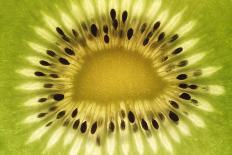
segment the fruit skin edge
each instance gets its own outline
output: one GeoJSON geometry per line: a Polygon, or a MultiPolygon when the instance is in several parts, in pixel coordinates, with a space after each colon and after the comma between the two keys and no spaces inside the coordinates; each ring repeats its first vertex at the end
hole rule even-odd
{"type": "MultiPolygon", "coordinates": [[[[13,88],[16,84],[21,83],[23,77],[16,76],[13,67],[17,68],[16,64],[12,66],[12,62],[16,62],[22,66],[27,65],[20,61],[24,55],[28,54],[29,49],[22,44],[21,36],[25,36],[25,32],[31,31],[26,28],[22,27],[22,23],[34,23],[25,17],[27,16],[22,4],[16,5],[14,1],[10,0],[10,1],[5,2],[4,7],[0,13],[4,15],[0,22],[1,22],[0,31],[2,32],[1,43],[0,61],[1,65],[1,89],[0,91],[3,97],[0,100],[0,108],[2,111],[0,114],[1,121],[0,134],[0,147],[1,149],[0,154],[9,153],[14,154],[35,153],[34,149],[38,150],[39,153],[40,147],[38,147],[39,142],[30,146],[24,146],[23,142],[28,136],[17,122],[23,118],[22,109],[21,104],[24,100],[21,96],[25,92],[16,92],[13,88]],[[13,10],[10,8],[14,8],[18,5],[17,9],[13,10]],[[23,47],[24,48],[19,50],[19,47],[23,47]],[[17,37],[17,41],[13,40],[17,37]],[[13,99],[12,96],[16,96],[13,99]]],[[[196,139],[188,143],[189,138],[183,139],[181,140],[186,142],[186,144],[176,145],[175,149],[181,150],[181,153],[186,154],[199,154],[203,152],[206,154],[229,154],[232,150],[229,146],[232,140],[230,132],[232,128],[231,116],[231,112],[230,100],[232,96],[228,93],[223,96],[218,98],[212,99],[212,103],[217,110],[216,114],[207,116],[210,120],[205,120],[208,128],[217,129],[212,131],[202,130],[200,134],[195,133],[191,137],[204,137],[204,139],[196,139]]],[[[232,40],[231,38],[232,30],[229,28],[231,11],[230,1],[224,1],[218,2],[214,1],[207,6],[201,5],[210,8],[210,13],[203,18],[207,17],[209,21],[213,22],[209,29],[213,30],[213,24],[224,23],[217,27],[217,30],[213,37],[215,45],[213,47],[213,51],[217,51],[217,56],[210,54],[208,59],[216,65],[226,66],[213,77],[216,79],[220,79],[221,84],[226,86],[226,92],[230,92],[232,88],[232,82],[230,81],[231,69],[232,65],[230,61],[230,53],[232,48],[230,44],[232,40]],[[224,58],[218,61],[217,57],[224,58]],[[219,18],[212,17],[216,14],[219,18]],[[217,6],[213,6],[213,4],[217,4],[217,6]]],[[[214,31],[208,31],[209,34],[214,31]]],[[[52,2],[48,2],[52,4],[52,2]]]]}

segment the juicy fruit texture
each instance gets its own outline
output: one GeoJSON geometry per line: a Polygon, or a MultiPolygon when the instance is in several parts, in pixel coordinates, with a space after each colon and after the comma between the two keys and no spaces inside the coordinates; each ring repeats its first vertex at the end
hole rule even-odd
{"type": "MultiPolygon", "coordinates": [[[[201,78],[209,77],[221,67],[207,67],[203,66],[199,68],[191,67],[205,57],[205,52],[187,53],[201,40],[197,38],[184,38],[185,34],[194,29],[195,21],[181,21],[182,11],[175,15],[169,15],[167,11],[160,10],[161,1],[154,1],[150,9],[153,15],[147,13],[143,13],[145,2],[139,1],[130,1],[126,4],[112,1],[108,4],[100,0],[101,6],[90,1],[80,2],[70,4],[73,9],[69,12],[62,12],[60,21],[44,14],[45,27],[35,27],[35,32],[50,43],[54,48],[48,47],[38,42],[28,41],[29,46],[40,54],[26,58],[32,63],[31,68],[26,67],[17,71],[21,74],[35,77],[37,82],[32,81],[22,85],[18,88],[25,90],[37,90],[39,95],[27,101],[25,106],[39,106],[38,110],[25,119],[24,123],[31,123],[38,122],[40,125],[28,139],[28,144],[44,136],[49,138],[45,150],[52,149],[58,141],[64,141],[64,148],[68,148],[69,154],[76,154],[80,151],[84,154],[92,153],[93,149],[96,154],[107,152],[107,154],[115,154],[116,150],[123,154],[128,154],[131,147],[136,146],[136,153],[144,154],[144,145],[149,145],[152,151],[156,152],[163,148],[169,152],[173,152],[172,142],[181,142],[181,136],[190,134],[190,130],[185,123],[189,121],[199,127],[206,127],[201,117],[195,114],[196,110],[213,111],[211,105],[204,99],[202,94],[207,93],[215,95],[223,93],[223,88],[218,85],[205,85],[196,81],[201,78]],[[153,80],[158,86],[151,86],[151,90],[158,90],[152,97],[139,99],[133,96],[140,89],[143,85],[133,88],[133,92],[128,95],[129,99],[119,100],[120,92],[130,90],[123,87],[116,87],[115,79],[109,80],[104,84],[100,85],[101,78],[98,71],[90,81],[99,80],[84,89],[75,88],[79,85],[78,81],[82,71],[86,72],[93,68],[83,80],[87,79],[93,72],[98,62],[94,62],[96,54],[100,51],[116,53],[116,57],[128,59],[136,57],[129,52],[137,52],[141,58],[141,64],[146,65],[144,59],[150,59],[155,75],[153,80]],[[104,95],[109,95],[107,90],[114,90],[117,99],[108,97],[105,102],[104,95]],[[102,95],[93,94],[96,83],[102,95]],[[104,87],[113,81],[114,87],[108,89],[104,87]],[[120,56],[120,52],[126,53],[127,58],[120,56]],[[78,91],[85,92],[80,97],[78,91]],[[86,69],[91,60],[94,61],[86,69]],[[99,6],[95,11],[93,6],[99,6]],[[82,14],[86,16],[83,20],[82,14]],[[118,51],[118,47],[123,50],[118,51]],[[118,95],[116,90],[120,90],[118,95]],[[103,101],[108,104],[102,104],[103,101]]],[[[142,80],[147,81],[147,77],[142,77],[135,82],[142,80]]],[[[129,68],[125,73],[132,70],[126,64],[122,64],[129,68]]],[[[134,73],[139,73],[138,70],[145,70],[139,67],[134,73]]],[[[130,78],[121,79],[130,83],[130,78]]],[[[106,61],[104,67],[108,70],[106,61]]],[[[103,53],[100,57],[106,58],[103,53]]],[[[113,67],[111,73],[115,73],[113,67]]],[[[113,65],[123,65],[115,63],[113,65]]]]}

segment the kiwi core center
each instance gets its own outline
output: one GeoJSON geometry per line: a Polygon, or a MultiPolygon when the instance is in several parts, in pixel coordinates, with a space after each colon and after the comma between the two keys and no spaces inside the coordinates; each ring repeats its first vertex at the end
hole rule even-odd
{"type": "Polygon", "coordinates": [[[74,90],[73,99],[76,101],[80,101],[107,102],[119,101],[132,100],[151,100],[161,93],[165,86],[165,82],[158,75],[155,69],[152,64],[152,60],[147,59],[137,52],[135,51],[128,51],[124,49],[119,48],[117,49],[112,49],[100,51],[97,52],[84,57],[84,62],[80,71],[75,75],[74,82],[74,90]]]}

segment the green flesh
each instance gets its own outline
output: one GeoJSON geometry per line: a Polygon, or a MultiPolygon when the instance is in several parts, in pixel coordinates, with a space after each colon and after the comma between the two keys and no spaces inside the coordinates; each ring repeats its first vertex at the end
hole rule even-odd
{"type": "MultiPolygon", "coordinates": [[[[231,64],[232,39],[231,16],[232,2],[228,0],[218,1],[177,1],[172,2],[166,1],[165,7],[170,9],[174,14],[186,6],[188,6],[186,13],[181,21],[187,21],[195,19],[198,21],[193,33],[187,34],[192,37],[201,37],[200,42],[190,52],[196,51],[199,49],[204,49],[208,52],[205,58],[196,65],[201,66],[223,66],[223,68],[208,78],[202,79],[203,83],[215,84],[225,86],[226,93],[220,96],[204,95],[213,106],[216,112],[210,113],[199,111],[200,116],[205,120],[206,128],[201,129],[193,126],[190,122],[186,124],[190,127],[191,135],[186,137],[181,135],[180,143],[173,143],[174,154],[187,154],[191,155],[204,154],[212,155],[223,154],[230,154],[232,151],[232,147],[230,147],[232,140],[231,132],[232,128],[231,113],[232,109],[231,102],[232,96],[230,92],[232,91],[231,72],[232,62],[231,64]]],[[[0,17],[0,30],[1,34],[0,41],[0,70],[1,74],[0,79],[0,96],[0,121],[0,154],[41,154],[46,146],[49,136],[46,136],[40,140],[28,145],[24,145],[32,131],[39,127],[36,125],[27,125],[21,124],[21,122],[28,114],[31,109],[23,106],[23,102],[35,94],[17,90],[14,87],[27,81],[28,79],[16,73],[17,69],[27,66],[28,62],[24,60],[24,56],[33,55],[33,51],[26,45],[25,40],[33,41],[37,36],[30,26],[39,25],[44,25],[40,18],[41,14],[37,13],[41,10],[50,13],[52,17],[56,17],[56,13],[48,10],[56,4],[58,6],[67,5],[55,0],[41,2],[39,1],[27,1],[21,2],[12,0],[8,0],[1,6],[0,17]]],[[[60,141],[50,152],[50,154],[64,154],[69,149],[64,147],[60,141]]],[[[152,154],[148,146],[145,146],[145,154],[152,154]]],[[[159,149],[159,154],[169,154],[163,149],[159,149]]],[[[132,148],[130,154],[137,154],[136,149],[132,148]]],[[[37,41],[45,42],[43,39],[37,41]]],[[[35,108],[35,112],[40,110],[35,108]]],[[[47,135],[51,134],[50,131],[47,135]]]]}

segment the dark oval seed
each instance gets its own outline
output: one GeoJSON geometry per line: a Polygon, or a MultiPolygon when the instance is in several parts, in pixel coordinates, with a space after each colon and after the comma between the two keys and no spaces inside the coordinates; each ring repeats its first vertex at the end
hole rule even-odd
{"type": "Polygon", "coordinates": [[[37,101],[39,102],[43,102],[47,101],[47,98],[41,98],[37,101]]]}
{"type": "Polygon", "coordinates": [[[53,86],[53,84],[44,84],[44,88],[52,88],[53,86]]]}
{"type": "Polygon", "coordinates": [[[189,88],[193,89],[197,89],[199,87],[196,85],[189,85],[189,88]]]}
{"type": "Polygon", "coordinates": [[[78,113],[78,109],[76,108],[77,109],[73,110],[72,115],[71,113],[72,118],[76,117],[78,113]]]}
{"type": "Polygon", "coordinates": [[[174,112],[170,111],[169,113],[169,117],[172,121],[176,122],[179,121],[179,118],[174,112]]]}
{"type": "Polygon", "coordinates": [[[104,35],[104,42],[108,44],[109,42],[109,36],[108,35],[104,35]]]}
{"type": "Polygon", "coordinates": [[[106,25],[103,26],[103,31],[108,34],[108,26],[106,25]]]}
{"type": "Polygon", "coordinates": [[[149,42],[149,38],[145,38],[143,42],[143,46],[146,46],[149,42]]]}
{"type": "Polygon", "coordinates": [[[182,60],[184,61],[179,62],[178,66],[181,67],[183,67],[187,65],[188,63],[188,61],[186,60],[182,60]]]}
{"type": "Polygon", "coordinates": [[[39,113],[37,117],[40,118],[44,117],[44,115],[45,117],[47,113],[39,113]]]}
{"type": "Polygon", "coordinates": [[[179,97],[186,100],[190,100],[191,98],[191,96],[187,93],[182,93],[179,97]]]}
{"type": "Polygon", "coordinates": [[[142,128],[145,130],[149,130],[147,123],[143,118],[141,121],[142,128]]]}
{"type": "Polygon", "coordinates": [[[80,129],[81,133],[85,133],[87,129],[87,122],[86,121],[81,124],[81,128],[80,129]]]}
{"type": "Polygon", "coordinates": [[[50,66],[51,64],[44,60],[41,60],[40,63],[41,65],[46,66],[50,66]]]}
{"type": "Polygon", "coordinates": [[[172,36],[169,42],[173,42],[179,38],[178,34],[174,34],[176,35],[172,36]]]}
{"type": "Polygon", "coordinates": [[[147,36],[147,38],[151,38],[153,34],[153,32],[149,32],[147,36]]]}
{"type": "Polygon", "coordinates": [[[58,113],[56,118],[59,119],[63,117],[65,115],[66,111],[62,110],[64,111],[61,111],[58,113]]]}
{"type": "Polygon", "coordinates": [[[58,78],[60,77],[56,74],[51,74],[49,75],[53,78],[58,78]]]}
{"type": "Polygon", "coordinates": [[[115,127],[113,122],[111,121],[109,124],[109,129],[112,133],[114,131],[115,127]]]}
{"type": "Polygon", "coordinates": [[[97,122],[96,122],[92,125],[91,130],[91,134],[94,134],[96,132],[97,128],[97,122]]]}
{"type": "Polygon", "coordinates": [[[187,75],[185,74],[181,74],[176,77],[176,78],[180,80],[184,80],[187,79],[187,75]]]}
{"type": "Polygon", "coordinates": [[[76,30],[72,29],[72,34],[73,32],[74,37],[78,37],[78,32],[76,30]]]}
{"type": "Polygon", "coordinates": [[[57,27],[56,28],[57,33],[63,36],[65,36],[65,34],[61,28],[57,27]]]}
{"type": "Polygon", "coordinates": [[[51,50],[47,50],[46,52],[49,56],[53,57],[56,56],[55,52],[54,52],[51,50]]]}
{"type": "Polygon", "coordinates": [[[127,11],[124,11],[122,14],[122,22],[125,23],[127,19],[128,14],[127,11]]]}
{"type": "Polygon", "coordinates": [[[178,109],[179,107],[179,106],[176,102],[171,100],[171,101],[168,102],[175,108],[178,109]]]}
{"type": "Polygon", "coordinates": [[[48,127],[51,126],[53,122],[51,122],[53,121],[49,122],[44,126],[48,127]]]}
{"type": "Polygon", "coordinates": [[[177,48],[171,53],[175,55],[178,54],[183,51],[183,48],[181,47],[177,48]]]}
{"type": "Polygon", "coordinates": [[[110,14],[110,15],[113,21],[116,17],[116,13],[115,9],[111,9],[110,14]]]}
{"type": "Polygon", "coordinates": [[[122,130],[125,130],[126,126],[125,121],[123,120],[121,120],[120,126],[122,130]]]}
{"type": "Polygon", "coordinates": [[[118,26],[118,22],[115,18],[112,23],[115,30],[116,30],[118,26]]]}
{"type": "Polygon", "coordinates": [[[159,126],[158,122],[154,119],[152,119],[152,124],[155,129],[158,129],[159,127],[159,126]]]}
{"type": "Polygon", "coordinates": [[[160,120],[164,121],[165,119],[164,115],[160,112],[159,111],[158,115],[160,119],[160,120]]]}
{"type": "Polygon", "coordinates": [[[55,94],[53,97],[54,100],[59,101],[60,101],[64,99],[64,95],[62,94],[55,94]]]}
{"type": "Polygon", "coordinates": [[[75,53],[72,49],[68,48],[63,49],[65,50],[65,54],[66,53],[69,55],[75,55],[75,53]]]}
{"type": "Polygon", "coordinates": [[[37,71],[33,73],[37,76],[43,76],[47,75],[42,72],[37,71]]]}
{"type": "Polygon", "coordinates": [[[165,37],[165,33],[163,31],[158,37],[158,42],[163,41],[164,37],[165,37]]]}
{"type": "Polygon", "coordinates": [[[132,37],[133,35],[133,29],[131,27],[127,32],[127,37],[129,41],[132,37]]]}
{"type": "Polygon", "coordinates": [[[77,129],[79,125],[80,121],[79,119],[75,121],[73,125],[73,129],[77,129]]]}
{"type": "Polygon", "coordinates": [[[135,121],[135,117],[133,113],[134,112],[129,111],[128,114],[128,118],[131,123],[134,123],[135,121]]]}
{"type": "Polygon", "coordinates": [[[142,34],[145,30],[147,26],[147,24],[145,23],[141,26],[140,31],[142,34]]]}
{"type": "Polygon", "coordinates": [[[187,84],[181,83],[178,85],[180,88],[186,89],[188,86],[187,84]]]}
{"type": "Polygon", "coordinates": [[[156,31],[160,26],[160,22],[159,21],[155,23],[153,27],[153,31],[156,31]]]}
{"type": "Polygon", "coordinates": [[[96,25],[94,24],[92,24],[91,27],[91,32],[93,36],[97,37],[97,34],[98,30],[96,25]]]}
{"type": "Polygon", "coordinates": [[[58,108],[55,106],[53,106],[49,108],[49,111],[54,111],[58,108]]]}
{"type": "Polygon", "coordinates": [[[64,65],[69,65],[70,64],[69,61],[64,58],[59,58],[59,62],[64,65]]]}

